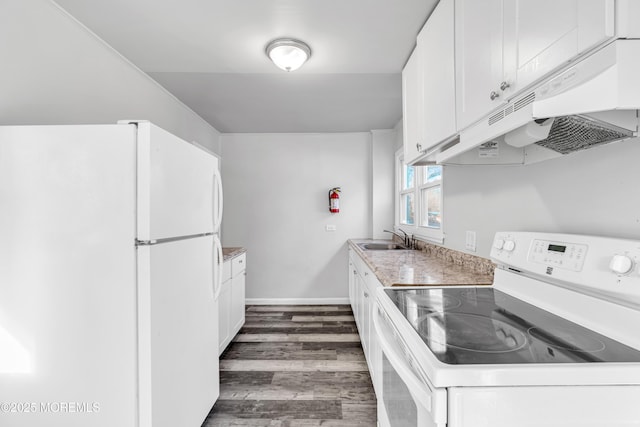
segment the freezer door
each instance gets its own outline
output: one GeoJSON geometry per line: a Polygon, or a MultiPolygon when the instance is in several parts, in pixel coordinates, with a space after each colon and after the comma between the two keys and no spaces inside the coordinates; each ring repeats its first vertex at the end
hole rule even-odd
{"type": "Polygon", "coordinates": [[[0,404],[0,426],[25,427],[41,426],[62,427],[137,427],[136,271],[134,242],[135,234],[135,129],[112,125],[100,126],[32,126],[0,127],[0,308],[0,404]]]}
{"type": "Polygon", "coordinates": [[[140,351],[140,427],[200,427],[219,395],[218,353],[218,319],[214,285],[214,236],[207,236],[147,246],[138,246],[140,351]]]}
{"type": "Polygon", "coordinates": [[[143,241],[214,232],[217,203],[214,196],[219,192],[216,183],[216,172],[218,161],[216,157],[158,127],[147,122],[137,123],[138,130],[137,150],[138,174],[137,182],[138,188],[138,239],[143,241]]]}

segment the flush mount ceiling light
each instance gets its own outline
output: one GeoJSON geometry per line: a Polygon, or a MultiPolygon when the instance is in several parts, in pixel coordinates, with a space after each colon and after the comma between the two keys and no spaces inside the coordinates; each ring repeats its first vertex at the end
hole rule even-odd
{"type": "Polygon", "coordinates": [[[272,40],[266,47],[266,54],[276,66],[286,71],[293,71],[301,67],[311,56],[311,51],[308,45],[301,41],[287,38],[272,40]]]}

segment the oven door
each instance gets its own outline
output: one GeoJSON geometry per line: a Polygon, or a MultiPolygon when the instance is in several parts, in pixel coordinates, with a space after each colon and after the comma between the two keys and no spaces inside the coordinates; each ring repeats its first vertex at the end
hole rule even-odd
{"type": "Polygon", "coordinates": [[[374,325],[382,351],[382,367],[381,392],[378,396],[378,418],[380,427],[446,427],[447,416],[446,389],[437,389],[431,385],[425,375],[421,374],[416,362],[406,343],[381,306],[377,303],[373,319],[374,325]]]}

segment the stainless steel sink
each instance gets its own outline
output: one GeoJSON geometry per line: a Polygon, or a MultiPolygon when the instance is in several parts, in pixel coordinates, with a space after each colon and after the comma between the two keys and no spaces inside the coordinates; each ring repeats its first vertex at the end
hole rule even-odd
{"type": "Polygon", "coordinates": [[[408,249],[404,246],[396,243],[362,243],[358,244],[363,250],[404,250],[408,249]]]}

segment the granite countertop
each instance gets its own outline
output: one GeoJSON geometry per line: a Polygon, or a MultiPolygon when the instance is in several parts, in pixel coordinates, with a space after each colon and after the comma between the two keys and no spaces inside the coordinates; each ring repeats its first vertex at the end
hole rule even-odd
{"type": "Polygon", "coordinates": [[[495,266],[490,260],[420,241],[420,249],[412,250],[363,250],[357,243],[381,242],[392,243],[388,240],[350,239],[349,244],[363,259],[384,286],[422,286],[477,285],[491,285],[493,281],[493,273],[495,266]]]}
{"type": "Polygon", "coordinates": [[[246,249],[242,247],[225,247],[227,248],[223,248],[223,261],[227,261],[236,257],[246,252],[246,249]]]}

